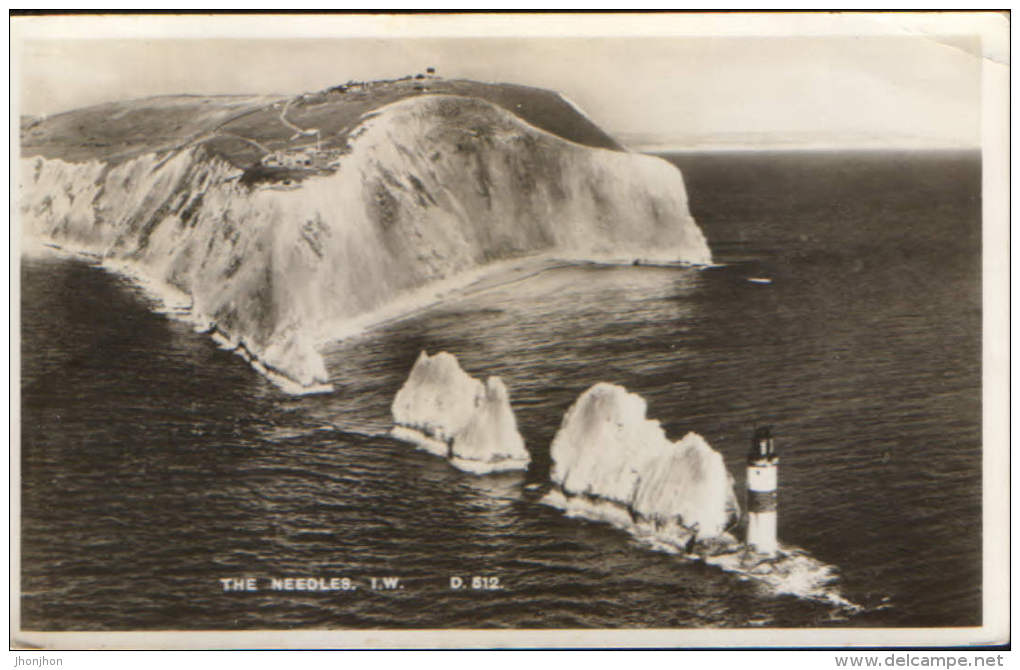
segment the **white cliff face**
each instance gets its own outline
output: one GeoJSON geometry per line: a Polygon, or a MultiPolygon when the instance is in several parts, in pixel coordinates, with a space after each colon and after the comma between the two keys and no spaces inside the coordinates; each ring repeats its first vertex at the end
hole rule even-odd
{"type": "Polygon", "coordinates": [[[670,441],[657,421],[646,418],[646,403],[641,397],[615,385],[599,383],[584,392],[567,412],[551,447],[552,464],[551,478],[562,490],[553,492],[549,501],[576,513],[587,504],[600,518],[626,526],[642,524],[668,541],[683,546],[691,539],[703,540],[722,536],[739,513],[732,480],[719,453],[696,433],[689,433],[676,443],[670,441]],[[607,512],[614,507],[626,510],[625,514],[607,512]]]}
{"type": "Polygon", "coordinates": [[[392,403],[392,412],[396,426],[392,432],[395,437],[415,444],[431,453],[448,458],[453,465],[463,470],[479,474],[527,468],[530,458],[518,431],[506,388],[498,377],[490,377],[484,384],[463,371],[454,355],[442,351],[431,358],[423,350],[413,367],[409,376],[392,403]]]}
{"type": "Polygon", "coordinates": [[[352,133],[352,148],[334,174],[311,177],[292,190],[239,184],[240,171],[197,146],[166,154],[149,154],[115,165],[26,158],[20,164],[18,202],[23,230],[32,236],[70,249],[95,253],[135,276],[189,295],[193,320],[215,326],[220,337],[249,353],[269,376],[291,390],[322,389],[329,379],[317,349],[327,342],[435,300],[438,287],[452,287],[497,261],[540,255],[571,259],[711,262],[707,242],[689,214],[683,178],[675,166],[655,157],[580,146],[530,126],[509,112],[481,100],[451,96],[419,96],[381,107],[352,133]]]}

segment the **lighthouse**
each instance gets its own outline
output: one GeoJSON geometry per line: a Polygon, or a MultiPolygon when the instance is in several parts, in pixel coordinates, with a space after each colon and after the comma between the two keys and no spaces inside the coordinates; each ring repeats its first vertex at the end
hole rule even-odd
{"type": "Polygon", "coordinates": [[[747,499],[748,519],[746,543],[758,553],[773,557],[778,551],[777,533],[778,481],[778,459],[773,442],[771,427],[761,427],[754,431],[751,447],[748,457],[747,476],[747,499]]]}

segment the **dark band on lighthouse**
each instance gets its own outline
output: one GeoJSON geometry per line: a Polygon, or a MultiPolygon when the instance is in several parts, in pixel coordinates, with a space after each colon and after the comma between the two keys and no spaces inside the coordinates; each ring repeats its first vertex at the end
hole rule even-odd
{"type": "Polygon", "coordinates": [[[778,506],[778,492],[774,490],[770,491],[757,491],[752,489],[747,491],[748,495],[747,504],[749,512],[756,513],[777,511],[778,506]]]}

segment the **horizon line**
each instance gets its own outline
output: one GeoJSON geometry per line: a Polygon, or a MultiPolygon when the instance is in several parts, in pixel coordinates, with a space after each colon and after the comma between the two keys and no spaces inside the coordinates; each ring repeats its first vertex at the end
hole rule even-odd
{"type": "Polygon", "coordinates": [[[707,144],[629,144],[624,142],[625,147],[634,152],[651,154],[668,153],[700,153],[803,152],[855,151],[860,152],[907,151],[938,151],[981,152],[983,145],[898,143],[882,144],[838,144],[756,143],[737,144],[733,143],[721,144],[717,143],[707,144]]]}

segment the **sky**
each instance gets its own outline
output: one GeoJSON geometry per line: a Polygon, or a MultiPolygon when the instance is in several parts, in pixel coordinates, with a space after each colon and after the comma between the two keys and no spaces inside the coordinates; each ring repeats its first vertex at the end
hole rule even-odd
{"type": "Polygon", "coordinates": [[[376,29],[372,37],[313,38],[263,37],[273,31],[241,31],[229,39],[192,30],[184,40],[173,36],[173,31],[143,31],[144,38],[123,39],[124,32],[112,31],[109,37],[47,30],[36,23],[30,37],[19,41],[20,113],[49,114],[111,100],[174,93],[301,93],[347,81],[397,77],[435,67],[442,76],[533,85],[558,90],[577,104],[599,125],[632,146],[837,146],[977,147],[980,143],[981,103],[981,45],[978,37],[897,32],[891,35],[679,36],[649,35],[419,38],[405,28],[398,39],[376,29]]]}

